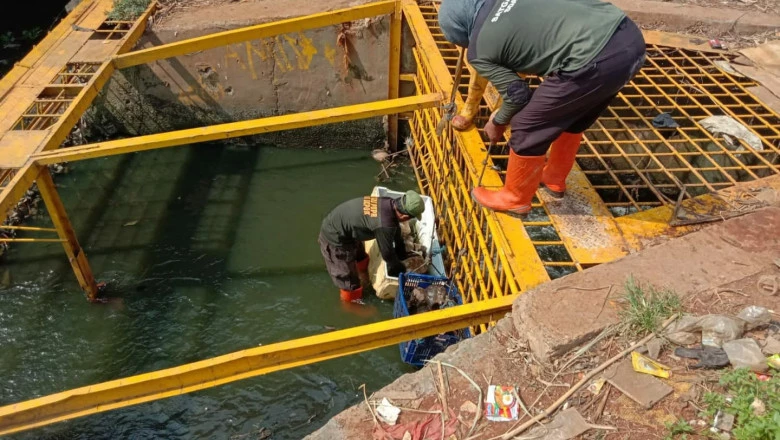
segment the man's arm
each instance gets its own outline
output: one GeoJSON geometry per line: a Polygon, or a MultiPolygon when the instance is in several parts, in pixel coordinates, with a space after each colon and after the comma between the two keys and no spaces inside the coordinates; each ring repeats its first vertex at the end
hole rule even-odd
{"type": "Polygon", "coordinates": [[[525,107],[530,100],[532,93],[526,81],[520,78],[517,73],[512,70],[490,61],[480,58],[469,60],[471,64],[478,73],[489,80],[494,86],[502,98],[502,105],[495,115],[493,119],[494,124],[504,126],[508,124],[513,116],[525,107]]]}
{"type": "MultiPolygon", "coordinates": [[[[406,270],[399,257],[399,248],[394,246],[394,241],[397,247],[397,239],[401,237],[400,228],[381,228],[376,231],[376,241],[379,247],[383,260],[386,262],[388,275],[395,277],[406,270]]],[[[405,257],[405,247],[401,238],[400,249],[405,257]]]]}
{"type": "Polygon", "coordinates": [[[400,227],[395,228],[394,239],[394,248],[397,256],[399,260],[403,260],[407,257],[407,252],[400,227]]]}

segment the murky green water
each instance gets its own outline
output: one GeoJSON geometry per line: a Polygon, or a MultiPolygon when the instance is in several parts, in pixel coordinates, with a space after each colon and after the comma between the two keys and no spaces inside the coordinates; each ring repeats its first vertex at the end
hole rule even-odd
{"type": "MultiPolygon", "coordinates": [[[[366,151],[287,150],[271,148],[204,145],[155,151],[79,163],[71,173],[57,178],[62,196],[98,279],[108,281],[115,300],[105,305],[89,304],[79,290],[59,244],[17,244],[0,270],[0,346],[0,406],[67,389],[169,367],[264,344],[391,318],[392,304],[372,298],[373,316],[360,317],[344,311],[326,272],[316,240],[322,217],[340,201],[370,193],[379,169],[366,151]]],[[[400,361],[397,345],[354,356],[233,383],[216,388],[64,422],[11,437],[15,439],[182,438],[254,438],[261,427],[273,430],[273,439],[300,439],[339,412],[363,398],[357,387],[363,382],[372,391],[411,369],[400,361]]],[[[415,188],[414,178],[407,173],[384,185],[396,189],[415,188]]],[[[46,226],[46,215],[32,223],[46,226]]]]}

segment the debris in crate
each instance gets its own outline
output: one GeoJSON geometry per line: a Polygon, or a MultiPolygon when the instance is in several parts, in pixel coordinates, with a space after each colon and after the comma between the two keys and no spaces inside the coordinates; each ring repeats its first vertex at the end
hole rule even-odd
{"type": "Polygon", "coordinates": [[[437,310],[454,306],[456,303],[448,294],[446,286],[438,285],[431,285],[427,288],[415,287],[412,291],[408,304],[408,308],[410,315],[421,313],[433,310],[437,310]]]}

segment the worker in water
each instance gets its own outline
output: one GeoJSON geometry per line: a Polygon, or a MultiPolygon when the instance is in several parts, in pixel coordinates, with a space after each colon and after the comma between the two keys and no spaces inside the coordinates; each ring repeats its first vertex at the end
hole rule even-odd
{"type": "Polygon", "coordinates": [[[401,198],[379,197],[370,196],[352,199],[341,204],[331,211],[322,222],[319,238],[320,247],[329,273],[334,283],[340,290],[341,300],[346,301],[354,301],[362,298],[361,274],[367,274],[369,259],[364,247],[364,241],[375,239],[383,259],[386,263],[388,275],[395,277],[406,270],[402,262],[407,257],[407,253],[401,233],[400,223],[415,218],[419,220],[425,208],[422,198],[416,191],[407,191],[401,198]]]}
{"type": "MultiPolygon", "coordinates": [[[[597,0],[442,0],[438,18],[443,34],[448,41],[467,50],[467,60],[479,75],[492,83],[502,98],[502,104],[491,116],[483,130],[491,142],[501,142],[507,126],[511,127],[509,158],[504,186],[498,192],[476,187],[471,194],[479,204],[489,209],[524,215],[530,211],[532,198],[541,182],[556,199],[564,196],[566,178],[573,165],[584,132],[644,64],[645,43],[640,29],[615,5],[597,0]],[[542,76],[542,84],[532,93],[527,83],[517,74],[542,76]]],[[[476,78],[472,90],[480,93],[485,87],[476,78]]]]}

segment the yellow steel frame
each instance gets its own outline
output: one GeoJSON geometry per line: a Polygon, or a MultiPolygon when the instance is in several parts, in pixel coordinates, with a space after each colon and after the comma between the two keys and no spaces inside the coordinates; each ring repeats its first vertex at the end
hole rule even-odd
{"type": "Polygon", "coordinates": [[[273,36],[310,29],[323,27],[380,15],[395,14],[395,0],[389,0],[296,18],[277,21],[213,34],[136,51],[114,57],[113,62],[114,66],[119,69],[195,52],[255,39],[260,39],[273,36]]]}
{"type": "Polygon", "coordinates": [[[312,111],[209,126],[135,137],[86,145],[32,155],[32,159],[39,165],[46,165],[63,162],[70,162],[107,156],[217,140],[222,140],[238,137],[340,122],[416,110],[438,105],[441,98],[440,94],[431,93],[426,95],[421,95],[312,111]]]}
{"type": "Polygon", "coordinates": [[[191,392],[273,372],[358,353],[381,347],[496,320],[511,309],[513,297],[507,296],[495,299],[367,325],[245,350],[198,362],[67,391],[6,406],[0,408],[0,436],[70,419],[191,392]]]}

